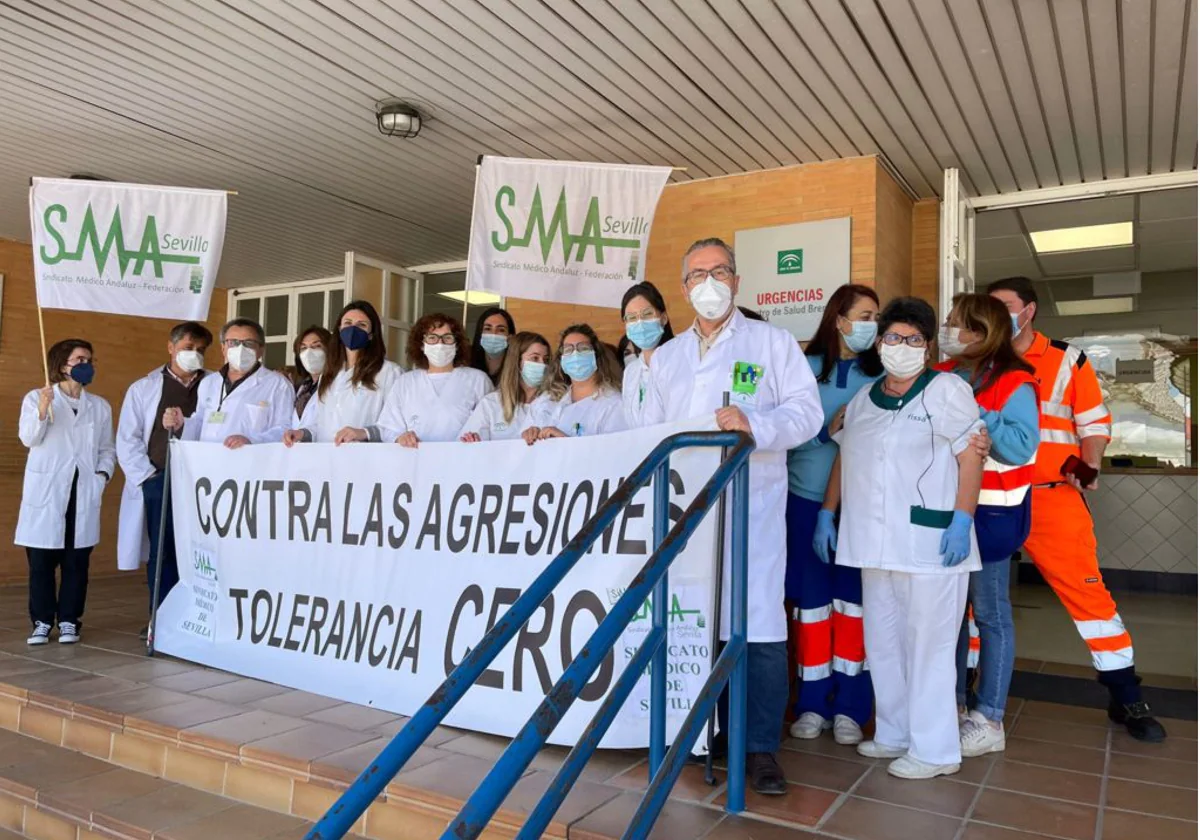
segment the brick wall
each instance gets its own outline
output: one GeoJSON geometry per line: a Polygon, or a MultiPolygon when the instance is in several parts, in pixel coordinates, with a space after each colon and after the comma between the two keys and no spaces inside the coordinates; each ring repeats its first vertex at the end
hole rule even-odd
{"type": "MultiPolygon", "coordinates": [[[[648,250],[646,276],[663,292],[675,330],[687,327],[694,315],[682,292],[680,280],[681,258],[687,247],[697,239],[717,235],[733,245],[735,230],[850,216],[851,220],[851,281],[875,287],[881,281],[881,294],[885,297],[908,293],[913,257],[913,204],[872,156],[804,165],[669,185],[664,190],[657,209],[648,250]]],[[[507,305],[519,328],[540,331],[553,341],[565,325],[581,321],[591,324],[602,339],[616,343],[623,331],[619,314],[613,309],[555,304],[510,298],[507,305]]]]}
{"type": "MultiPolygon", "coordinates": [[[[0,508],[0,583],[26,579],[25,550],[12,545],[27,453],[17,436],[20,403],[25,393],[44,384],[31,251],[27,244],[0,239],[0,275],[4,276],[3,298],[0,302],[0,498],[7,500],[0,508]]],[[[48,310],[44,312],[47,346],[67,337],[85,338],[94,345],[97,373],[91,392],[110,401],[116,423],[126,387],[166,360],[167,333],[174,322],[122,316],[48,310]]],[[[92,575],[116,573],[115,547],[119,501],[124,478],[118,473],[103,500],[101,541],[92,555],[92,575]]],[[[225,319],[226,291],[217,289],[213,294],[208,325],[215,334],[225,319]]],[[[208,360],[211,366],[219,357],[219,351],[209,351],[208,360]]]]}
{"type": "Polygon", "coordinates": [[[924,298],[936,308],[938,293],[939,257],[938,252],[939,236],[940,204],[937,199],[925,199],[914,203],[912,210],[912,242],[911,246],[912,264],[911,272],[912,284],[911,294],[924,298]]]}

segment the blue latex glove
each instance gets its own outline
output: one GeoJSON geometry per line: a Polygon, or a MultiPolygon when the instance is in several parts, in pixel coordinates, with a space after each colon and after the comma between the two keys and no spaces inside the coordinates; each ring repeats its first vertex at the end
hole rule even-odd
{"type": "Polygon", "coordinates": [[[837,530],[834,523],[834,512],[824,509],[819,511],[813,540],[813,549],[821,561],[827,565],[833,561],[833,553],[837,547],[837,530]]]}
{"type": "Polygon", "coordinates": [[[970,550],[971,531],[973,526],[973,517],[964,512],[955,510],[951,523],[944,532],[941,538],[939,551],[942,558],[942,566],[947,567],[953,567],[959,565],[968,557],[970,550]]]}

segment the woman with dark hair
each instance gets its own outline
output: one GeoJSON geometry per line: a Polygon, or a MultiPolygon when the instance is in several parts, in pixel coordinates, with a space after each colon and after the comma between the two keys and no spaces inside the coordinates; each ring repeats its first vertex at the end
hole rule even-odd
{"type": "Polygon", "coordinates": [[[631,342],[627,335],[623,335],[619,340],[617,345],[618,357],[623,371],[628,368],[630,362],[639,355],[639,348],[631,342]]]}
{"type": "Polygon", "coordinates": [[[549,398],[541,387],[548,379],[547,371],[550,354],[550,342],[537,332],[519,332],[510,342],[497,389],[485,395],[480,401],[461,431],[460,440],[467,442],[513,439],[520,437],[523,431],[535,422],[535,414],[546,409],[549,398]]]}
{"type": "Polygon", "coordinates": [[[622,384],[622,394],[626,423],[631,427],[640,426],[649,380],[649,366],[651,357],[658,346],[674,337],[663,297],[657,288],[647,281],[631,286],[624,294],[621,307],[625,330],[625,336],[634,347],[636,355],[625,363],[622,384]]]}
{"type": "Polygon", "coordinates": [[[621,371],[614,354],[602,344],[589,324],[571,325],[562,332],[549,379],[543,386],[551,398],[536,425],[526,429],[521,435],[527,443],[557,437],[576,437],[609,433],[627,429],[621,401],[621,371]]]}
{"type": "Polygon", "coordinates": [[[326,350],[325,364],[316,389],[316,408],[308,422],[284,433],[282,442],[289,447],[298,442],[332,442],[338,444],[371,440],[370,429],[377,424],[387,399],[403,371],[398,365],[386,359],[386,349],[381,321],[373,305],[366,301],[358,300],[346,303],[338,319],[338,332],[326,350]]]}
{"type": "Polygon", "coordinates": [[[420,318],[409,333],[407,352],[412,369],[401,377],[380,421],[380,437],[414,449],[422,441],[434,442],[459,440],[464,425],[484,395],[493,389],[487,374],[468,365],[470,348],[462,327],[454,317],[435,313],[420,318]]]}
{"type": "Polygon", "coordinates": [[[813,550],[813,535],[838,447],[830,437],[830,425],[860,388],[873,383],[884,372],[874,345],[880,301],[872,288],[851,283],[837,288],[829,299],[816,332],[804,352],[817,383],[825,421],[817,437],[788,452],[787,552],[785,595],[790,604],[798,674],[796,718],[789,731],[797,739],[814,739],[831,727],[837,744],[858,745],[872,709],[871,675],[866,667],[862,636],[862,584],[859,569],[822,563],[813,550]]]}
{"type": "Polygon", "coordinates": [[[293,370],[293,383],[296,391],[294,425],[295,429],[314,425],[317,404],[313,399],[324,371],[328,347],[332,345],[332,334],[327,330],[317,325],[309,325],[293,342],[294,359],[293,370]]]}
{"type": "Polygon", "coordinates": [[[516,333],[514,320],[509,312],[499,307],[490,307],[481,314],[476,324],[475,333],[470,352],[470,366],[487,374],[494,387],[498,382],[500,373],[506,354],[509,338],[516,333]]]}
{"type": "Polygon", "coordinates": [[[926,779],[957,772],[962,762],[955,701],[955,649],[967,597],[969,574],[982,568],[972,522],[980,491],[983,463],[970,438],[984,428],[972,390],[959,376],[931,370],[929,364],[938,322],[930,304],[916,298],[898,298],[881,312],[877,346],[886,376],[858,392],[847,405],[841,425],[834,423],[833,436],[839,447],[814,535],[814,549],[823,561],[832,561],[862,570],[864,643],[875,697],[875,736],[857,745],[859,753],[870,758],[892,758],[888,773],[906,779],[926,779]],[[840,504],[841,516],[836,531],[833,523],[840,504]]]}
{"type": "Polygon", "coordinates": [[[33,631],[26,641],[30,645],[46,645],[56,622],[60,644],[78,643],[88,584],[90,553],[99,540],[101,501],[105,488],[115,474],[116,458],[111,408],[107,401],[86,391],[94,376],[93,349],[89,341],[69,339],[55,343],[47,353],[49,385],[28,392],[23,399],[18,427],[19,440],[29,449],[14,542],[26,548],[29,567],[29,608],[33,631]],[[56,570],[60,570],[61,582],[56,588],[56,570]]]}
{"type": "Polygon", "coordinates": [[[975,690],[968,699],[969,622],[964,620],[959,638],[957,691],[960,717],[960,740],[963,757],[974,757],[1005,750],[1003,719],[1015,658],[1015,635],[1009,591],[1010,559],[1025,541],[1030,531],[1033,472],[1039,441],[1039,406],[1033,368],[1014,351],[1010,313],[1002,302],[986,294],[956,295],[945,325],[939,333],[939,349],[951,358],[936,368],[956,373],[971,386],[992,442],[991,453],[984,465],[983,482],[974,522],[983,568],[970,574],[968,598],[978,630],[980,647],[975,690]]]}

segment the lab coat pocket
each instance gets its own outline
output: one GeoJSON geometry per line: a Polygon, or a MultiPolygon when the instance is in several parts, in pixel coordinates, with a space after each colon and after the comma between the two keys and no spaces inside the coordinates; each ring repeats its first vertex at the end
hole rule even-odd
{"type": "Polygon", "coordinates": [[[919,567],[940,568],[942,564],[940,547],[942,537],[953,518],[953,511],[946,511],[914,506],[910,510],[909,524],[910,542],[910,553],[912,564],[919,567]]]}
{"type": "Polygon", "coordinates": [[[38,508],[47,506],[51,503],[53,494],[52,489],[55,473],[51,471],[41,471],[26,467],[24,478],[21,503],[26,506],[38,508]]]}
{"type": "Polygon", "coordinates": [[[247,431],[254,433],[260,433],[266,431],[269,420],[269,411],[268,406],[261,404],[251,404],[246,406],[247,416],[247,431]]]}

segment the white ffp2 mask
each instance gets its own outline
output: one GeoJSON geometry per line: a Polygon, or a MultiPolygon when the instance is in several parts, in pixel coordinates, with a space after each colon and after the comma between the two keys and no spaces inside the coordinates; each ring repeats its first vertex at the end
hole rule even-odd
{"type": "Polygon", "coordinates": [[[922,347],[913,347],[903,343],[896,345],[880,344],[879,353],[883,366],[887,372],[897,379],[906,380],[920,373],[925,368],[926,348],[922,347]]]}
{"type": "Polygon", "coordinates": [[[709,274],[704,281],[693,287],[689,293],[689,299],[696,312],[703,318],[710,321],[721,318],[728,312],[732,302],[732,289],[709,274]]]}
{"type": "Polygon", "coordinates": [[[227,350],[226,359],[231,368],[240,372],[245,373],[252,369],[257,362],[257,356],[254,350],[243,345],[240,345],[227,350]]]}
{"type": "Polygon", "coordinates": [[[185,372],[192,373],[201,370],[204,365],[203,357],[200,352],[193,350],[178,350],[175,356],[176,365],[185,372]]]}
{"type": "Polygon", "coordinates": [[[306,348],[300,351],[299,356],[301,363],[306,371],[312,376],[318,376],[322,374],[326,360],[326,354],[324,350],[319,348],[306,348]]]}

